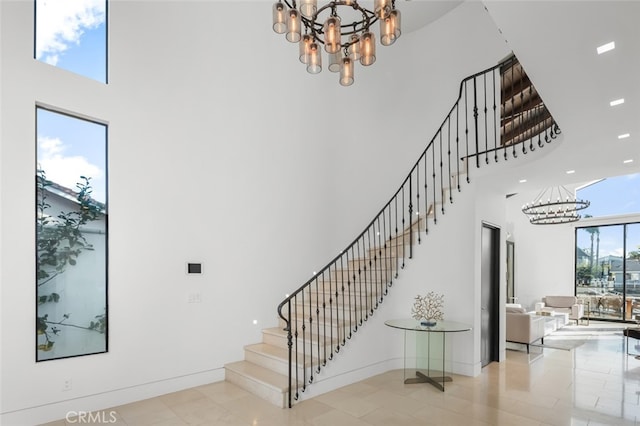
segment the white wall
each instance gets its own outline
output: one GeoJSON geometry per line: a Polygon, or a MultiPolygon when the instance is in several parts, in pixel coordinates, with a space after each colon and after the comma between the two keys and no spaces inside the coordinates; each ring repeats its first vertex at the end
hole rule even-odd
{"type": "Polygon", "coordinates": [[[523,192],[510,197],[507,201],[507,219],[511,233],[509,240],[514,242],[515,254],[515,277],[514,284],[515,294],[518,298],[517,302],[522,304],[527,310],[533,310],[535,303],[540,301],[545,295],[575,295],[574,282],[574,224],[542,225],[530,225],[528,218],[521,210],[522,206],[536,198],[539,192],[523,192]]]}
{"type": "MultiPolygon", "coordinates": [[[[2,209],[0,226],[1,334],[3,345],[0,351],[2,376],[0,407],[1,421],[9,423],[39,422],[64,417],[67,410],[103,408],[223,378],[223,364],[243,358],[242,346],[259,341],[261,328],[276,325],[276,304],[352,239],[388,199],[433,134],[456,97],[460,79],[498,62],[508,51],[480,2],[468,2],[429,28],[404,36],[392,48],[380,49],[377,63],[369,70],[356,69],[356,84],[346,90],[338,85],[333,75],[310,76],[297,61],[297,48],[269,31],[270,2],[110,2],[109,82],[106,86],[32,60],[32,2],[1,2],[0,6],[1,76],[0,176],[2,209]],[[109,314],[109,353],[41,363],[34,363],[35,281],[33,251],[35,129],[34,106],[38,103],[103,121],[109,124],[109,314]],[[203,261],[205,273],[199,277],[184,275],[186,261],[203,261]],[[243,32],[234,31],[231,15],[244,17],[243,32]],[[202,293],[202,304],[187,304],[188,293],[202,293]],[[378,72],[388,76],[392,86],[386,88],[375,78],[378,72]],[[65,379],[72,379],[73,390],[61,391],[65,379]],[[381,107],[391,100],[392,112],[381,107]],[[317,116],[309,123],[309,110],[317,116]]],[[[481,219],[502,224],[502,199],[477,186],[460,199],[419,249],[394,297],[344,355],[327,373],[327,378],[366,367],[391,366],[401,355],[400,338],[382,325],[384,318],[407,316],[414,296],[432,289],[445,292],[447,318],[479,324],[479,240],[481,219]]],[[[474,374],[479,371],[479,326],[471,338],[460,340],[458,370],[474,374]]]]}

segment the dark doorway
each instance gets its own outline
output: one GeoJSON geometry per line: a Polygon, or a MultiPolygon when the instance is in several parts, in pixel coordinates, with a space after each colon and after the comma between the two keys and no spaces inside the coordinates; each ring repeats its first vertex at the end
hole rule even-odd
{"type": "Polygon", "coordinates": [[[483,367],[494,361],[498,361],[499,347],[499,329],[498,325],[499,315],[499,268],[500,246],[500,229],[485,223],[482,224],[481,244],[481,365],[483,367]]]}

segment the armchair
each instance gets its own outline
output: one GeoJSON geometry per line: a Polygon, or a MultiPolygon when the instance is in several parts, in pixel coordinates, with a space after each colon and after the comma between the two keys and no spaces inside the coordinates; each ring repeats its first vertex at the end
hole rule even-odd
{"type": "Polygon", "coordinates": [[[525,309],[515,306],[506,306],[506,341],[516,343],[525,344],[527,348],[527,353],[529,353],[529,345],[539,340],[543,343],[545,328],[544,318],[526,313],[525,309]]]}

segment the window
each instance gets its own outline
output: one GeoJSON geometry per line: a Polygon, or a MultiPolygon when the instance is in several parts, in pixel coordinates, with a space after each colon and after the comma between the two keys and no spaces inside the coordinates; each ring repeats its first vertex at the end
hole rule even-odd
{"type": "Polygon", "coordinates": [[[105,83],[107,82],[107,0],[35,0],[35,58],[41,61],[96,80],[105,83]]]}
{"type": "Polygon", "coordinates": [[[36,111],[37,143],[35,224],[36,228],[36,360],[41,361],[103,352],[107,351],[107,174],[106,159],[107,125],[37,107],[36,111]]]}
{"type": "Polygon", "coordinates": [[[585,227],[576,229],[576,296],[589,303],[590,317],[594,318],[616,320],[635,320],[640,313],[640,223],[626,223],[620,224],[585,227]]]}

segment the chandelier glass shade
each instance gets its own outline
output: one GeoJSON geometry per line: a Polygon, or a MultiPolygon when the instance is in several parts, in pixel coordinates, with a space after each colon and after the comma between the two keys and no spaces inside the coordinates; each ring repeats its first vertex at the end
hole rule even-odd
{"type": "Polygon", "coordinates": [[[533,202],[525,204],[522,208],[523,213],[527,215],[531,224],[541,225],[548,224],[557,224],[568,223],[578,221],[581,217],[577,212],[586,208],[590,205],[590,201],[576,199],[575,195],[563,186],[545,188],[534,200],[533,202]]]}
{"type": "Polygon", "coordinates": [[[354,83],[354,63],[359,61],[362,66],[371,66],[376,61],[376,34],[372,31],[374,23],[379,23],[380,42],[384,47],[392,44],[401,36],[401,13],[395,7],[395,0],[375,0],[373,11],[362,6],[355,0],[329,1],[319,7],[318,0],[278,0],[273,6],[273,30],[279,34],[284,34],[287,41],[299,44],[299,60],[307,66],[307,71],[314,75],[322,70],[322,50],[326,52],[329,71],[340,73],[339,83],[345,87],[354,83]]]}

